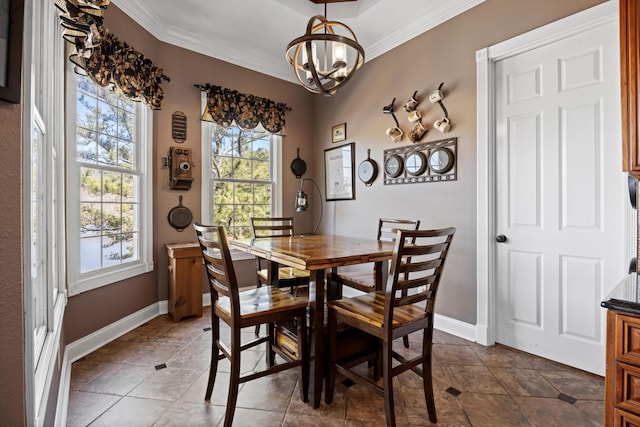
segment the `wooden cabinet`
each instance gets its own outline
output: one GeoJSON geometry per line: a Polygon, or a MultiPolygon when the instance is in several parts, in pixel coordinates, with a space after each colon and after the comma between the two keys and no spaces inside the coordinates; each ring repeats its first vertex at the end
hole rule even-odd
{"type": "Polygon", "coordinates": [[[607,361],[605,385],[605,426],[640,426],[640,315],[632,314],[609,309],[607,313],[607,352],[606,357],[607,361]]]}
{"type": "Polygon", "coordinates": [[[168,258],[168,284],[169,288],[168,307],[168,311],[174,321],[178,321],[185,317],[192,316],[202,317],[202,301],[203,263],[201,251],[198,243],[181,243],[179,244],[169,244],[165,245],[168,258]]]}
{"type": "Polygon", "coordinates": [[[636,177],[640,177],[640,120],[638,106],[639,99],[638,95],[640,72],[640,6],[638,0],[620,0],[619,15],[620,19],[620,41],[621,47],[620,51],[621,69],[622,129],[623,153],[623,169],[636,177]]]}

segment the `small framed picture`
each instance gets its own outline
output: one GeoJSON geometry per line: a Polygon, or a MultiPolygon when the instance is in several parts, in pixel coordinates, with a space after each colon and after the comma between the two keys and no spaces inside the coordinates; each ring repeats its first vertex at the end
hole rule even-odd
{"type": "Polygon", "coordinates": [[[346,140],[346,123],[342,123],[332,127],[332,142],[334,143],[346,140]]]}

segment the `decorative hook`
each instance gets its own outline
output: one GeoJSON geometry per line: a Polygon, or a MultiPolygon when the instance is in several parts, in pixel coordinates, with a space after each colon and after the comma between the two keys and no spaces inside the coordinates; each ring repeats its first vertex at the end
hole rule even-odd
{"type": "Polygon", "coordinates": [[[383,107],[383,113],[388,114],[393,114],[394,110],[394,105],[396,98],[394,97],[390,104],[387,105],[383,107]]]}

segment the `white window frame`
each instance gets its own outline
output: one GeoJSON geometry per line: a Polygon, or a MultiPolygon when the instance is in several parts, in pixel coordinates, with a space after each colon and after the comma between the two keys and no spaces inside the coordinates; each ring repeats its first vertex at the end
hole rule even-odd
{"type": "MultiPolygon", "coordinates": [[[[205,121],[201,121],[202,158],[201,156],[202,170],[201,201],[201,214],[202,222],[208,224],[213,224],[212,211],[212,183],[213,178],[210,163],[213,155],[212,150],[212,145],[210,139],[212,123],[205,121]]],[[[271,205],[271,209],[273,216],[282,216],[282,136],[273,134],[271,136],[271,156],[270,175],[273,183],[273,187],[271,205]]],[[[253,255],[231,248],[230,252],[234,261],[246,259],[254,259],[253,255]]],[[[203,91],[201,95],[201,111],[204,111],[207,101],[206,92],[203,91]]]]}
{"type": "Polygon", "coordinates": [[[23,202],[24,216],[23,225],[24,254],[23,275],[24,279],[25,363],[25,383],[26,425],[43,426],[47,404],[60,347],[61,329],[67,300],[65,282],[64,209],[64,119],[63,115],[64,95],[64,49],[61,30],[58,21],[58,13],[53,2],[26,2],[24,23],[23,134],[23,202]],[[33,216],[33,176],[38,176],[36,185],[42,185],[35,201],[37,216],[33,216]],[[35,262],[39,272],[33,281],[32,268],[35,262]],[[34,218],[38,219],[36,231],[32,229],[34,218]],[[32,252],[34,241],[37,248],[32,252]]]}
{"type": "MultiPolygon", "coordinates": [[[[139,181],[138,197],[139,205],[139,259],[117,265],[81,273],[79,262],[70,262],[67,267],[69,296],[72,296],[149,272],[153,270],[153,189],[152,185],[153,131],[153,114],[149,107],[137,101],[135,105],[136,117],[136,145],[137,149],[135,157],[138,163],[139,181]]],[[[67,244],[69,260],[80,260],[80,232],[78,224],[80,224],[79,173],[81,165],[76,161],[76,95],[77,81],[73,66],[70,62],[67,66],[67,151],[67,244]]]]}

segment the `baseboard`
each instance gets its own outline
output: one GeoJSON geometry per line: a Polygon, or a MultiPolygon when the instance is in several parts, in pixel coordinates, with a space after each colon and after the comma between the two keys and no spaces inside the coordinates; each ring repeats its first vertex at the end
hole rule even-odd
{"type": "Polygon", "coordinates": [[[434,320],[434,328],[439,330],[473,342],[476,342],[476,326],[462,321],[445,316],[436,313],[434,320]]]}

